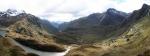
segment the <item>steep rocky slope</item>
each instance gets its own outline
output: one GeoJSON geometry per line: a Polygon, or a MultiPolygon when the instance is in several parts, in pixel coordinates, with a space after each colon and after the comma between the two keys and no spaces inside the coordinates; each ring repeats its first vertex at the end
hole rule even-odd
{"type": "Polygon", "coordinates": [[[127,20],[127,16],[128,18],[129,14],[119,11],[116,10],[112,8],[108,9],[106,12],[102,13],[96,13],[89,15],[90,16],[80,18],[76,20],[72,21],[71,22],[62,24],[60,28],[61,29],[61,33],[58,34],[58,40],[59,39],[63,42],[74,43],[78,44],[83,43],[92,43],[100,41],[108,38],[117,36],[124,32],[125,29],[126,31],[127,26],[122,26],[122,24],[126,23],[124,22],[128,23],[127,20]],[[60,36],[62,37],[59,38],[59,36],[60,36]],[[64,26],[66,27],[61,27],[64,26]]]}
{"type": "MultiPolygon", "coordinates": [[[[150,24],[149,26],[150,18],[150,6],[149,6],[145,4],[144,4],[142,8],[141,9],[136,11],[136,13],[138,12],[138,14],[136,14],[137,15],[139,16],[136,17],[134,16],[134,20],[136,19],[140,19],[138,20],[134,23],[131,26],[130,24],[130,28],[117,38],[115,39],[110,39],[106,41],[105,41],[102,43],[97,43],[93,44],[85,45],[80,46],[71,50],[66,56],[150,56],[150,43],[149,45],[150,39],[150,24]]],[[[136,15],[134,14],[132,14],[132,15],[136,15]]],[[[132,17],[131,19],[133,19],[132,17]]]]}

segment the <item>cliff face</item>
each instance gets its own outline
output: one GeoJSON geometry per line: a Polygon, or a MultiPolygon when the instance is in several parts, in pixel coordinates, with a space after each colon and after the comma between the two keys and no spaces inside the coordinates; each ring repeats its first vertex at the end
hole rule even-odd
{"type": "MultiPolygon", "coordinates": [[[[140,15],[136,17],[134,16],[134,20],[137,19],[139,19],[136,22],[131,25],[130,26],[128,30],[126,31],[121,35],[117,38],[116,39],[112,39],[105,41],[102,43],[97,43],[90,45],[86,45],[80,46],[71,50],[66,56],[150,56],[150,43],[149,45],[150,39],[150,24],[149,26],[150,18],[150,6],[146,5],[143,5],[147,7],[143,9],[143,7],[139,10],[133,13],[137,13],[138,12],[138,14],[136,14],[137,15],[140,15]],[[140,18],[137,17],[141,16],[140,17],[140,18]],[[144,15],[143,13],[144,11],[144,15]]],[[[131,15],[134,15],[135,15],[135,14],[134,14],[131,15]]],[[[131,19],[133,19],[132,17],[131,19]]]]}

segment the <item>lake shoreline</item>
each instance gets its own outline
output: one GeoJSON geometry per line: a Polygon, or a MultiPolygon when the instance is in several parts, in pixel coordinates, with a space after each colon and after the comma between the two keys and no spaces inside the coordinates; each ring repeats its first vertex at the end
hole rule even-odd
{"type": "Polygon", "coordinates": [[[8,39],[14,44],[20,47],[25,50],[25,52],[29,53],[33,53],[38,55],[41,56],[63,56],[67,54],[71,48],[71,46],[69,46],[65,49],[67,50],[63,52],[46,52],[37,50],[27,47],[23,45],[22,45],[14,40],[10,38],[8,39]]]}

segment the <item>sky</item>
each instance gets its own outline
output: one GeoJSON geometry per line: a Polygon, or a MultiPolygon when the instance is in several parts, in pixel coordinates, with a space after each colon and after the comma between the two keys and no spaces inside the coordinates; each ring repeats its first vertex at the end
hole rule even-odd
{"type": "Polygon", "coordinates": [[[120,11],[126,12],[128,13],[133,11],[134,10],[140,9],[142,7],[143,3],[149,4],[150,6],[150,0],[1,0],[0,7],[0,11],[4,11],[8,9],[24,10],[25,11],[28,13],[35,15],[41,18],[42,19],[46,19],[50,21],[57,22],[68,22],[72,20],[77,19],[81,17],[83,17],[93,13],[97,13],[97,12],[101,13],[105,11],[109,8],[114,8],[120,11]]]}

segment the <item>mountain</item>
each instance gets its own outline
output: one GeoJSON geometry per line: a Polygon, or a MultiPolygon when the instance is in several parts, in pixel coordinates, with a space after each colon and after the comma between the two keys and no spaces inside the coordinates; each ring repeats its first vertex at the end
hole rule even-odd
{"type": "Polygon", "coordinates": [[[47,32],[52,33],[58,32],[58,29],[53,26],[49,21],[40,19],[37,17],[36,17],[33,15],[22,12],[17,14],[15,13],[17,12],[14,12],[14,10],[9,9],[5,12],[0,12],[0,25],[6,27],[7,27],[17,22],[18,21],[22,20],[23,17],[29,18],[33,18],[32,19],[28,19],[29,22],[33,24],[36,24],[37,26],[42,28],[46,30],[47,32]],[[16,14],[12,16],[11,14],[16,14]],[[37,19],[38,19],[38,20],[37,21],[37,19]]]}
{"type": "Polygon", "coordinates": [[[64,56],[150,56],[150,47],[149,49],[150,43],[149,45],[150,39],[150,23],[149,25],[150,19],[150,6],[145,4],[144,4],[142,8],[133,12],[130,16],[129,16],[127,21],[131,23],[131,20],[133,24],[131,24],[129,28],[122,34],[116,38],[115,39],[111,39],[105,40],[105,41],[101,43],[97,43],[93,44],[83,45],[73,49],[67,54],[64,56]]]}
{"type": "Polygon", "coordinates": [[[0,15],[1,15],[0,18],[0,23],[1,21],[0,25],[6,28],[7,29],[6,31],[6,35],[4,37],[12,38],[13,39],[25,46],[30,47],[34,49],[43,51],[56,52],[60,52],[65,51],[65,46],[61,44],[56,43],[54,36],[53,38],[53,33],[58,30],[50,24],[51,23],[45,20],[42,20],[35,16],[30,14],[25,13],[21,13],[17,15],[13,16],[12,16],[8,14],[6,13],[8,12],[2,12],[0,15]]]}
{"type": "Polygon", "coordinates": [[[67,28],[65,27],[68,27],[69,23],[70,22],[63,22],[65,23],[61,23],[58,27],[59,30],[62,31],[67,28]]]}
{"type": "Polygon", "coordinates": [[[52,21],[51,20],[51,24],[59,30],[61,30],[58,28],[62,25],[60,24],[66,23],[62,21],[54,21],[56,22],[52,21]]]}
{"type": "Polygon", "coordinates": [[[94,13],[89,15],[70,22],[65,22],[61,24],[59,24],[47,21],[48,20],[43,20],[31,14],[30,14],[23,12],[19,13],[15,10],[8,10],[0,13],[0,56],[38,56],[38,55],[31,53],[27,53],[21,48],[14,44],[12,40],[14,40],[23,45],[40,51],[49,52],[61,52],[65,51],[66,46],[71,46],[71,50],[64,56],[150,56],[150,43],[149,45],[150,39],[150,23],[149,25],[150,19],[150,6],[146,4],[144,4],[141,9],[133,11],[132,13],[128,13],[122,12],[112,8],[109,8],[106,12],[100,13],[94,13]]]}
{"type": "Polygon", "coordinates": [[[48,21],[49,20],[41,20],[42,27],[49,33],[56,33],[60,31],[57,29],[57,27],[55,27],[53,23],[48,21]]]}
{"type": "Polygon", "coordinates": [[[58,28],[61,23],[55,22],[51,22],[51,23],[54,27],[58,28]]]}
{"type": "Polygon", "coordinates": [[[102,13],[94,13],[89,15],[85,17],[80,18],[76,20],[72,21],[68,23],[65,23],[60,26],[63,27],[59,29],[61,29],[61,33],[58,34],[58,39],[62,40],[62,42],[64,42],[68,41],[70,43],[76,42],[77,43],[91,43],[103,40],[108,38],[117,36],[121,34],[127,27],[126,26],[122,26],[122,23],[123,25],[126,21],[127,22],[129,14],[119,11],[115,10],[117,9],[109,8],[106,12],[102,13]],[[62,37],[59,37],[60,36],[62,37]]]}

